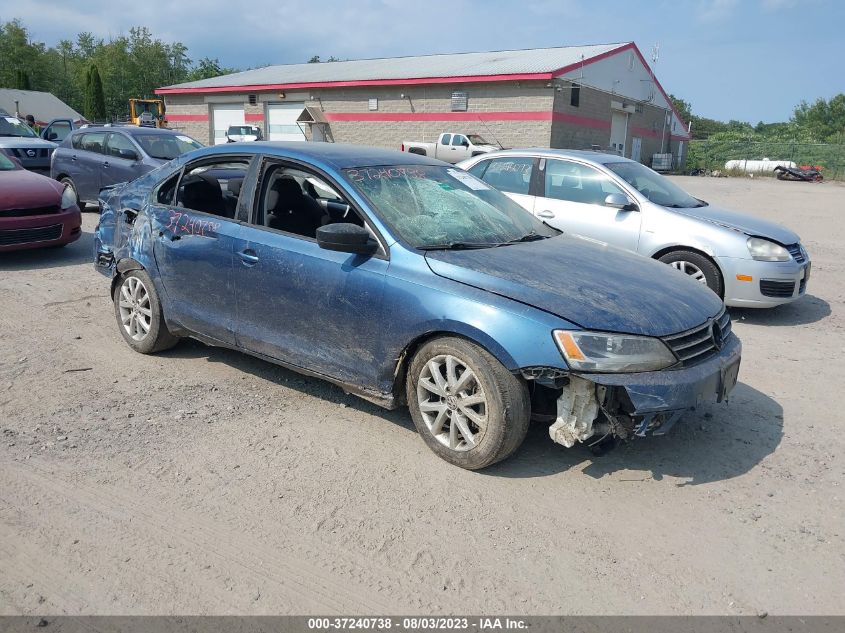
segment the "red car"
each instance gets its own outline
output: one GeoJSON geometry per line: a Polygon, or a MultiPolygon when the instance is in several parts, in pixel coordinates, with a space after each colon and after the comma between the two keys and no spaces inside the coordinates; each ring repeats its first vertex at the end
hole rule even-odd
{"type": "Polygon", "coordinates": [[[42,175],[22,169],[20,164],[0,152],[0,252],[54,246],[62,246],[78,239],[81,233],[81,214],[73,189],[42,175]]]}

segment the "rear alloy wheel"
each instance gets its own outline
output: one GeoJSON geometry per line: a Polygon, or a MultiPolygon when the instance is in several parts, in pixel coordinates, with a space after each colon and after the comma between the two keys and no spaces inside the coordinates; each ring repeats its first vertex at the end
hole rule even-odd
{"type": "Polygon", "coordinates": [[[451,337],[433,340],[422,347],[414,357],[409,368],[406,387],[408,404],[417,430],[432,451],[454,465],[473,470],[483,468],[510,456],[521,444],[527,431],[530,417],[530,404],[524,381],[511,373],[486,351],[465,340],[451,337]]]}
{"type": "Polygon", "coordinates": [[[674,251],[661,256],[659,260],[686,274],[696,281],[708,287],[722,298],[724,289],[722,276],[716,265],[708,258],[698,253],[691,251],[674,251]]]}
{"type": "Polygon", "coordinates": [[[164,321],[158,296],[152,281],[144,270],[134,270],[128,272],[116,287],[114,298],[115,313],[121,333],[128,344],[137,352],[148,354],[170,348],[178,342],[178,338],[170,333],[164,321]]]}

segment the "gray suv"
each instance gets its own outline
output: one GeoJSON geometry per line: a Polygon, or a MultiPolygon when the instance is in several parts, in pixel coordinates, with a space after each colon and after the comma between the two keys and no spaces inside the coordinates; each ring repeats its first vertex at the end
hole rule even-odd
{"type": "Polygon", "coordinates": [[[25,123],[5,112],[0,109],[0,151],[6,155],[17,160],[25,169],[41,173],[45,175],[49,174],[50,168],[51,155],[56,147],[55,143],[42,139],[25,123]]]}
{"type": "Polygon", "coordinates": [[[121,182],[130,181],[187,152],[203,147],[199,142],[174,130],[129,126],[115,126],[106,125],[98,127],[85,127],[71,132],[54,152],[50,167],[50,176],[75,189],[79,202],[96,204],[100,189],[121,182]]]}

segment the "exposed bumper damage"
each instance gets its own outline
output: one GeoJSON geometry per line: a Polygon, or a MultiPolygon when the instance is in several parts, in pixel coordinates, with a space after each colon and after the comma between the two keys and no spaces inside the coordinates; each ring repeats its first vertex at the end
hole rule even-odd
{"type": "MultiPolygon", "coordinates": [[[[685,411],[707,402],[723,402],[736,385],[741,355],[741,344],[737,336],[731,335],[718,355],[691,367],[661,371],[626,374],[571,374],[566,377],[557,376],[552,379],[560,394],[556,400],[557,416],[548,431],[552,440],[566,447],[572,447],[578,442],[597,443],[606,438],[630,439],[636,436],[661,435],[667,432],[685,411]]],[[[549,379],[534,372],[524,375],[550,386],[549,379]]]]}

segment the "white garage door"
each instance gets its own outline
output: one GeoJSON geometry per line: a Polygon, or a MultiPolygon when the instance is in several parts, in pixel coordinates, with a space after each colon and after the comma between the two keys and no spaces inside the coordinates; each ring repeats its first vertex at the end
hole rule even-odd
{"type": "Polygon", "coordinates": [[[214,137],[213,141],[215,145],[226,143],[226,131],[230,125],[245,125],[244,107],[241,105],[227,104],[212,105],[214,137]]]}
{"type": "Polygon", "coordinates": [[[268,105],[268,140],[273,141],[303,141],[307,140],[302,130],[297,124],[297,119],[304,110],[304,103],[300,102],[291,102],[293,103],[275,104],[268,105]]]}

